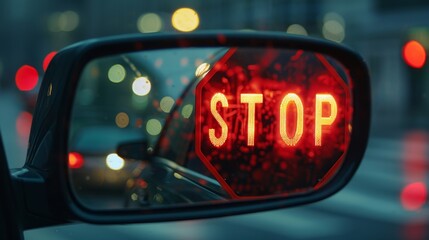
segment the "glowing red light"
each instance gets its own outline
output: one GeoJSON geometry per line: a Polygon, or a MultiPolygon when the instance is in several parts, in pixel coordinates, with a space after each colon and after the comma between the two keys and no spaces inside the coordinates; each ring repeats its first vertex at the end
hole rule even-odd
{"type": "Polygon", "coordinates": [[[75,169],[80,168],[83,166],[84,162],[83,156],[79,153],[75,152],[70,152],[68,158],[68,164],[69,168],[75,169]]]}
{"type": "Polygon", "coordinates": [[[427,200],[427,190],[425,184],[421,182],[415,182],[405,186],[402,190],[400,197],[402,205],[405,209],[410,211],[414,211],[418,210],[423,207],[427,200]]]}
{"type": "Polygon", "coordinates": [[[33,67],[28,65],[24,65],[20,67],[16,73],[15,79],[16,85],[20,91],[30,91],[34,89],[38,82],[38,78],[39,78],[37,70],[33,67]]]}
{"type": "Polygon", "coordinates": [[[43,69],[45,72],[49,64],[53,58],[56,54],[58,52],[54,51],[46,55],[43,61],[43,69]]]}
{"type": "Polygon", "coordinates": [[[410,40],[412,41],[407,42],[403,48],[402,54],[405,62],[411,67],[416,68],[421,68],[425,64],[426,58],[426,53],[424,47],[418,42],[414,40],[410,40]]]}
{"type": "Polygon", "coordinates": [[[425,131],[419,130],[421,131],[413,131],[406,133],[404,137],[403,158],[403,164],[405,179],[410,182],[422,181],[426,176],[427,169],[426,168],[426,164],[429,159],[427,158],[426,154],[429,149],[428,142],[429,144],[429,136],[425,131]]]}
{"type": "Polygon", "coordinates": [[[21,142],[24,143],[28,142],[28,139],[30,135],[31,126],[31,122],[33,119],[33,115],[30,114],[32,113],[26,112],[21,112],[16,120],[16,130],[20,139],[21,142]]]}
{"type": "Polygon", "coordinates": [[[137,181],[137,185],[141,188],[147,188],[148,184],[145,180],[141,179],[138,179],[137,181]]]}
{"type": "Polygon", "coordinates": [[[304,51],[297,60],[289,61],[297,53],[293,51],[279,51],[271,49],[252,50],[236,48],[232,48],[215,63],[213,67],[197,85],[195,91],[195,120],[196,124],[195,137],[195,152],[208,169],[232,198],[243,198],[282,193],[293,192],[293,183],[302,189],[315,187],[319,182],[323,186],[332,175],[327,174],[331,171],[335,173],[341,164],[344,154],[347,149],[350,134],[347,130],[349,125],[350,108],[349,88],[325,56],[304,51]],[[316,166],[317,172],[300,172],[298,163],[316,166]],[[315,152],[314,157],[308,158],[303,155],[310,151],[315,152]],[[279,68],[275,66],[280,62],[288,62],[279,68]],[[315,176],[307,180],[302,176],[315,176]],[[311,69],[311,76],[306,73],[307,69],[311,69]],[[291,74],[289,70],[300,68],[291,74]]]}

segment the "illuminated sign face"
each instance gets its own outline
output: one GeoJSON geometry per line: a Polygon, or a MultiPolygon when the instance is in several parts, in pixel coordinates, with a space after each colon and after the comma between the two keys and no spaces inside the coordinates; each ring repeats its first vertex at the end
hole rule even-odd
{"type": "Polygon", "coordinates": [[[232,48],[220,59],[199,83],[196,88],[196,145],[196,153],[206,166],[232,198],[256,197],[307,192],[318,188],[331,179],[339,168],[347,151],[352,127],[351,119],[352,107],[349,81],[346,69],[333,59],[325,55],[299,50],[232,48]]]}

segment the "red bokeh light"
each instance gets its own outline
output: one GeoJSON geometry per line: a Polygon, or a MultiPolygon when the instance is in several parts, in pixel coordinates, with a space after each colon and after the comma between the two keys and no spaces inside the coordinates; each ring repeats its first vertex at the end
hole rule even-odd
{"type": "Polygon", "coordinates": [[[412,211],[416,211],[422,208],[425,203],[426,203],[427,199],[427,191],[426,186],[424,183],[420,182],[415,182],[407,185],[403,188],[400,197],[402,205],[406,210],[412,211]]]}
{"type": "Polygon", "coordinates": [[[16,73],[15,80],[17,88],[22,91],[29,91],[33,90],[36,86],[37,85],[39,76],[37,70],[33,67],[28,65],[24,65],[20,67],[16,73]]]}
{"type": "Polygon", "coordinates": [[[46,55],[43,61],[43,69],[45,72],[49,64],[53,58],[56,54],[58,52],[54,51],[46,55]]]}
{"type": "Polygon", "coordinates": [[[406,133],[404,137],[403,156],[403,165],[404,173],[406,181],[410,182],[414,182],[421,181],[425,179],[427,170],[426,166],[429,159],[427,158],[426,154],[429,149],[428,142],[429,144],[429,136],[426,132],[419,130],[421,131],[413,131],[406,133]]]}
{"type": "Polygon", "coordinates": [[[68,164],[69,168],[75,169],[77,168],[81,168],[83,166],[84,162],[83,156],[79,153],[75,152],[70,152],[68,158],[68,164]]]}
{"type": "Polygon", "coordinates": [[[31,128],[32,118],[32,114],[28,112],[21,112],[18,116],[17,120],[16,121],[16,130],[20,139],[21,142],[24,143],[28,142],[30,132],[31,128]]]}
{"type": "Polygon", "coordinates": [[[426,53],[424,47],[418,42],[414,40],[411,40],[404,45],[402,53],[404,60],[410,67],[417,68],[421,68],[425,64],[426,58],[426,53]]]}

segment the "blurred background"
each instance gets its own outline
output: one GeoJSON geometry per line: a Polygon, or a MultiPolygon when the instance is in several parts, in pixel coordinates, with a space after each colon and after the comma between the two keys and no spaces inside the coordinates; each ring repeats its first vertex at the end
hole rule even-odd
{"type": "Polygon", "coordinates": [[[139,0],[115,1],[60,1],[2,0],[0,4],[0,32],[2,33],[0,43],[0,124],[8,154],[18,154],[11,159],[10,166],[17,167],[23,164],[30,125],[39,87],[48,63],[57,51],[72,43],[91,38],[130,33],[169,32],[229,29],[248,31],[274,31],[304,35],[331,40],[348,46],[362,54],[369,66],[372,78],[372,89],[374,126],[381,122],[384,128],[373,127],[376,132],[382,134],[387,125],[391,128],[400,128],[412,126],[422,127],[427,121],[426,114],[429,104],[429,99],[426,93],[429,89],[429,81],[427,81],[428,68],[425,62],[426,53],[425,49],[429,46],[429,29],[425,27],[428,22],[429,2],[422,0],[368,0],[352,1],[330,0],[294,0],[290,1],[274,0],[261,1],[257,0],[244,0],[230,1],[226,0],[208,1],[191,0],[183,1],[143,1],[139,0]],[[404,46],[413,40],[417,41],[408,48],[408,59],[404,59],[404,46]]]}
{"type": "MultiPolygon", "coordinates": [[[[407,236],[418,236],[412,239],[425,239],[426,220],[429,213],[410,215],[406,212],[426,209],[427,197],[426,189],[429,149],[429,67],[425,57],[429,46],[429,0],[358,0],[354,1],[334,0],[203,0],[185,0],[179,1],[157,0],[129,0],[125,1],[107,0],[84,1],[80,0],[51,1],[45,0],[1,0],[0,8],[0,127],[6,147],[10,168],[20,167],[24,163],[32,116],[39,88],[46,68],[55,53],[71,43],[91,38],[130,33],[171,32],[212,30],[271,31],[310,36],[344,44],[362,55],[367,62],[371,74],[372,96],[372,125],[370,145],[362,165],[352,182],[344,191],[313,208],[324,209],[334,206],[346,216],[360,215],[363,219],[369,218],[387,222],[383,227],[389,229],[390,223],[407,222],[401,230],[407,236]],[[343,210],[340,203],[345,204],[343,210]]],[[[308,210],[299,208],[288,211],[289,216],[296,214],[295,221],[308,210]]],[[[360,221],[362,227],[374,223],[360,221]]],[[[272,215],[262,215],[272,219],[277,219],[272,215]]],[[[303,236],[304,231],[295,236],[303,236]]]]}

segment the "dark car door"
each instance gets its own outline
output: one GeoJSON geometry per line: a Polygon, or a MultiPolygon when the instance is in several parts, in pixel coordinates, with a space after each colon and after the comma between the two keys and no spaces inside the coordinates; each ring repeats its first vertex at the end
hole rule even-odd
{"type": "Polygon", "coordinates": [[[15,240],[22,239],[22,233],[20,229],[18,224],[16,202],[14,197],[12,188],[11,183],[10,174],[7,163],[5,151],[0,133],[0,198],[0,239],[6,239],[15,240]]]}

